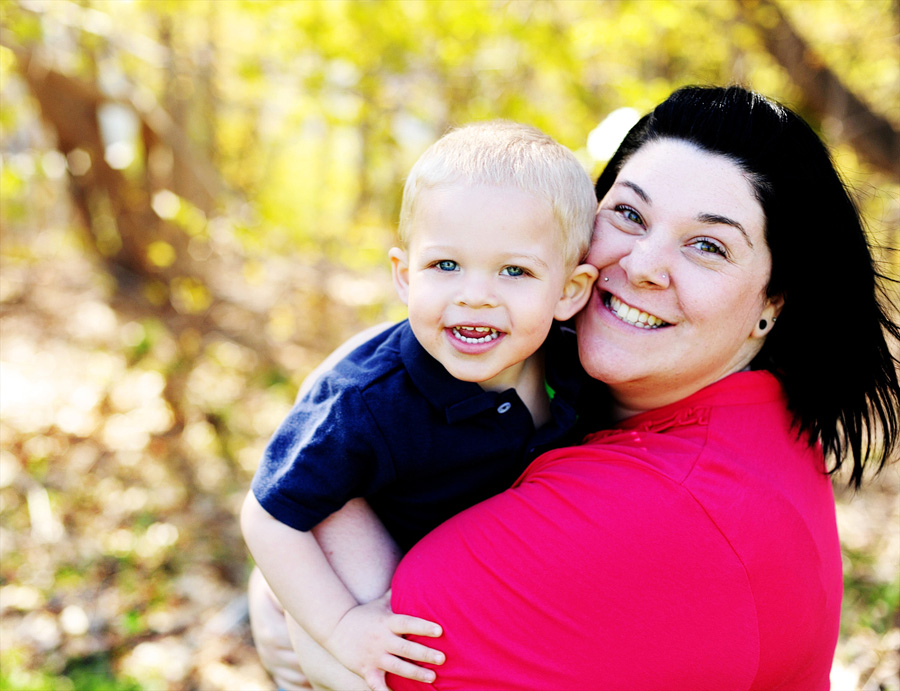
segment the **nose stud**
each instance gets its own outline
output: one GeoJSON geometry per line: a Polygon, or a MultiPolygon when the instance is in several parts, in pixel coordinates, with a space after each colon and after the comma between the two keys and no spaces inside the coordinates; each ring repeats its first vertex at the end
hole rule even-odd
{"type": "Polygon", "coordinates": [[[608,282],[609,280],[608,276],[604,276],[603,280],[605,281],[603,282],[608,282]]]}

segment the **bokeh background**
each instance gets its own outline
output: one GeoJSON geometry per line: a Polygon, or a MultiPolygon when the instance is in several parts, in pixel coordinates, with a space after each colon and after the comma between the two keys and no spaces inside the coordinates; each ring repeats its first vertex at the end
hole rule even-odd
{"type": "MultiPolygon", "coordinates": [[[[503,116],[537,125],[574,150],[595,176],[625,120],[644,112],[681,84],[740,82],[771,95],[801,112],[828,142],[865,212],[882,269],[897,276],[900,218],[900,8],[897,0],[293,0],[0,0],[0,640],[0,690],[272,689],[249,642],[244,588],[251,564],[239,534],[237,513],[267,438],[285,415],[304,376],[336,345],[368,324],[405,316],[390,284],[386,251],[392,246],[403,178],[417,155],[449,126],[503,116]]],[[[835,478],[847,590],[833,678],[835,690],[897,690],[900,637],[900,477],[895,464],[856,495],[835,478]]],[[[842,319],[839,314],[821,327],[822,348],[842,319]]]]}

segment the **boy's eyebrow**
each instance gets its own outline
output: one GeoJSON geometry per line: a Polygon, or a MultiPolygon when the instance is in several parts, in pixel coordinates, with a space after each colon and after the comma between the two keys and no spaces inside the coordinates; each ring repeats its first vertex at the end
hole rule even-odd
{"type": "Polygon", "coordinates": [[[523,253],[521,254],[515,253],[510,255],[510,263],[515,263],[515,259],[526,260],[523,263],[531,262],[540,265],[543,269],[548,267],[547,261],[540,256],[535,254],[523,253]]]}
{"type": "MultiPolygon", "coordinates": [[[[504,262],[511,264],[516,264],[517,260],[523,263],[531,262],[539,265],[546,269],[549,265],[548,261],[540,255],[527,252],[518,252],[512,249],[501,257],[504,262]]],[[[455,253],[456,248],[437,245],[423,247],[422,253],[429,257],[446,255],[449,257],[455,253]]]]}
{"type": "MultiPolygon", "coordinates": [[[[737,229],[751,248],[755,247],[748,234],[740,222],[719,214],[701,212],[696,217],[698,221],[705,224],[714,225],[722,224],[731,226],[737,229]]],[[[630,181],[624,180],[615,184],[627,187],[633,191],[648,205],[652,206],[652,201],[649,195],[638,185],[630,181]]]]}

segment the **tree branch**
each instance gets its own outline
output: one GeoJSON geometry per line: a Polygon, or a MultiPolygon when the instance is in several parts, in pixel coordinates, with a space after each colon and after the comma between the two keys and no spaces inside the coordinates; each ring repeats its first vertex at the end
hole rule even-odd
{"type": "Polygon", "coordinates": [[[777,4],[771,0],[736,0],[743,16],[749,24],[755,28],[769,52],[787,72],[791,79],[802,91],[807,104],[820,117],[834,117],[842,122],[845,139],[866,161],[879,170],[900,178],[900,134],[886,118],[875,112],[851,91],[799,34],[777,4]]]}

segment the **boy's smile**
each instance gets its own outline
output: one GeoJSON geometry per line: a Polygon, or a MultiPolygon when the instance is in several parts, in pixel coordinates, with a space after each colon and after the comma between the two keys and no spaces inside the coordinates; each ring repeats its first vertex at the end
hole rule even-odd
{"type": "Polygon", "coordinates": [[[476,344],[487,343],[500,338],[503,334],[492,327],[480,326],[456,326],[451,329],[452,335],[461,341],[470,344],[476,344]]]}
{"type": "Polygon", "coordinates": [[[408,306],[411,327],[422,346],[456,378],[480,383],[487,389],[504,389],[515,386],[525,360],[538,350],[545,339],[555,316],[568,318],[561,306],[569,302],[564,296],[570,276],[564,261],[561,231],[547,200],[513,187],[447,185],[421,191],[415,207],[408,253],[395,248],[391,253],[397,290],[408,306]]]}

